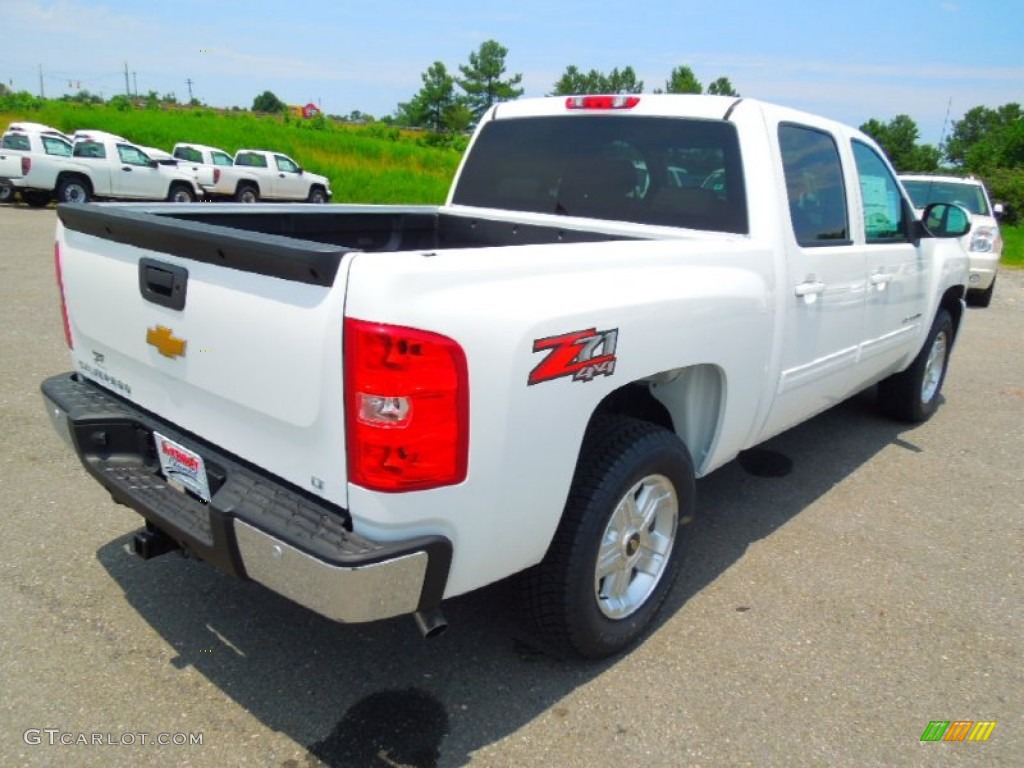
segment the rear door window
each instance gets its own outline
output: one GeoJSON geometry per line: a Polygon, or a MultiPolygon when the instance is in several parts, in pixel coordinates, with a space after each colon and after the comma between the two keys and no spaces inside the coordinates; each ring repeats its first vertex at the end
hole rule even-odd
{"type": "Polygon", "coordinates": [[[791,222],[797,242],[804,247],[850,244],[846,197],[841,163],[837,146],[830,133],[805,126],[784,123],[779,126],[779,137],[791,222]]]}

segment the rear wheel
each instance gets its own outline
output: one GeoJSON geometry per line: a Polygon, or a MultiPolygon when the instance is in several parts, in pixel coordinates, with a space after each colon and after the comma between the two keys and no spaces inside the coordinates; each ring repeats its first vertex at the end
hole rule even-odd
{"type": "Polygon", "coordinates": [[[57,188],[57,196],[58,202],[65,203],[85,203],[89,202],[92,196],[90,187],[85,181],[77,177],[70,177],[60,181],[57,188]]]}
{"type": "Polygon", "coordinates": [[[243,203],[255,203],[259,201],[259,192],[257,188],[249,184],[238,187],[234,196],[235,201],[243,203]]]}
{"type": "Polygon", "coordinates": [[[21,193],[22,198],[30,207],[44,207],[49,204],[52,197],[51,193],[43,190],[26,190],[21,193]]]}
{"type": "Polygon", "coordinates": [[[598,417],[588,431],[562,519],[545,559],[524,575],[524,593],[530,613],[543,639],[556,651],[591,658],[604,658],[628,647],[646,632],[678,573],[682,544],[678,526],[691,518],[695,497],[693,465],[685,446],[674,433],[650,423],[627,417],[598,417]]]}
{"type": "Polygon", "coordinates": [[[13,202],[15,195],[13,185],[4,180],[0,180],[0,203],[6,203],[13,202]]]}
{"type": "Polygon", "coordinates": [[[178,203],[187,203],[194,202],[195,198],[194,191],[188,185],[179,183],[171,185],[168,197],[168,201],[178,203]]]}
{"type": "Polygon", "coordinates": [[[923,422],[930,418],[937,409],[942,385],[945,377],[954,336],[952,318],[947,310],[940,309],[923,347],[909,368],[882,381],[878,386],[878,398],[880,407],[891,417],[907,422],[923,422]]]}

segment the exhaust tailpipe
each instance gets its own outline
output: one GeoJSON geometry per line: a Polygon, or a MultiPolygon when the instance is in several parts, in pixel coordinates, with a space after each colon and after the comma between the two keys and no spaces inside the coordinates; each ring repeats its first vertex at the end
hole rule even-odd
{"type": "Polygon", "coordinates": [[[413,617],[420,632],[424,638],[431,638],[436,637],[444,633],[448,628],[448,624],[439,608],[435,608],[414,612],[413,617]]]}

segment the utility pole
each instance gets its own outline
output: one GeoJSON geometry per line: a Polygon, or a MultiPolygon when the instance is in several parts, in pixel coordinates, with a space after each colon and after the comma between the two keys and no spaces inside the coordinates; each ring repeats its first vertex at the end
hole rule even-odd
{"type": "Polygon", "coordinates": [[[138,98],[137,75],[137,73],[133,70],[132,74],[134,91],[135,97],[138,98]]]}
{"type": "Polygon", "coordinates": [[[192,88],[193,82],[190,77],[186,81],[188,87],[189,93],[189,103],[191,104],[193,97],[192,88]]]}
{"type": "Polygon", "coordinates": [[[39,81],[40,99],[45,98],[44,87],[44,82],[42,65],[40,63],[39,68],[39,81]]]}
{"type": "Polygon", "coordinates": [[[131,96],[131,92],[129,80],[129,72],[127,63],[125,62],[124,68],[125,84],[125,95],[129,97],[131,96]]]}

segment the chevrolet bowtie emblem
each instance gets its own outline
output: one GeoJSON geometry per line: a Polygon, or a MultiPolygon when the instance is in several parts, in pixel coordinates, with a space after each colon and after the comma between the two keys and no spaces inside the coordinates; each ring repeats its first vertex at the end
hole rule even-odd
{"type": "Polygon", "coordinates": [[[172,330],[159,324],[157,327],[147,329],[146,338],[146,343],[154,346],[161,355],[171,359],[184,356],[186,351],[187,341],[174,336],[172,330]]]}

